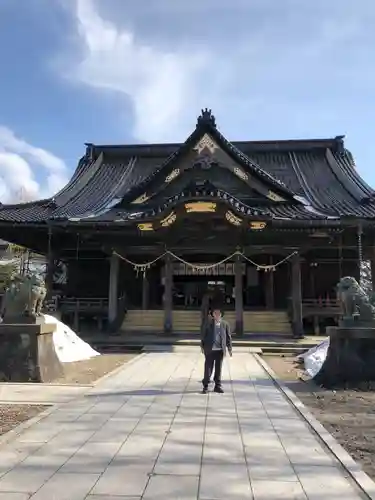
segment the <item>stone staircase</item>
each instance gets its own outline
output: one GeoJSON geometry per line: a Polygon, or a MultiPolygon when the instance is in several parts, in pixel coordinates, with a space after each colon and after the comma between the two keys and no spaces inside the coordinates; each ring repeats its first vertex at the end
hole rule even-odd
{"type": "MultiPolygon", "coordinates": [[[[101,334],[99,335],[83,337],[92,347],[102,353],[137,353],[154,351],[171,352],[182,352],[186,350],[192,349],[199,353],[200,339],[196,333],[188,334],[174,334],[170,335],[150,333],[146,334],[139,331],[132,334],[123,332],[123,334],[111,336],[101,334]]],[[[239,337],[233,336],[233,347],[235,352],[255,352],[269,355],[288,356],[295,356],[316,345],[326,338],[324,337],[310,336],[303,339],[296,339],[280,334],[271,334],[249,334],[239,337]]]]}
{"type": "Polygon", "coordinates": [[[164,310],[138,310],[136,309],[132,310],[130,309],[125,316],[124,320],[120,329],[121,331],[129,333],[135,332],[154,333],[158,333],[163,332],[164,328],[164,310]]]}
{"type": "Polygon", "coordinates": [[[245,311],[243,317],[244,325],[244,333],[271,333],[288,335],[292,335],[291,325],[286,311],[271,310],[273,311],[245,311]]]}
{"type": "MultiPolygon", "coordinates": [[[[263,334],[261,333],[292,335],[291,327],[286,311],[245,311],[243,315],[244,327],[244,333],[263,334]]],[[[164,326],[164,310],[129,310],[126,315],[121,327],[121,331],[129,333],[135,332],[152,333],[159,333],[163,332],[164,326]]],[[[172,312],[173,328],[173,332],[177,334],[199,334],[201,322],[201,312],[198,310],[176,310],[172,312]]],[[[230,324],[233,332],[235,332],[235,311],[229,311],[225,313],[225,318],[230,324]]]]}

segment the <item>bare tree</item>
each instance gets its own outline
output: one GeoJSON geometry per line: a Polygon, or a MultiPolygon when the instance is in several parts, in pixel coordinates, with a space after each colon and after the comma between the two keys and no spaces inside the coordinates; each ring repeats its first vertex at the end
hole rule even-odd
{"type": "Polygon", "coordinates": [[[17,272],[17,268],[18,268],[17,262],[7,261],[3,261],[3,263],[0,263],[0,293],[3,293],[6,288],[8,285],[13,275],[17,272]]]}
{"type": "Polygon", "coordinates": [[[369,261],[364,261],[363,263],[362,261],[361,272],[361,284],[363,288],[367,294],[371,294],[373,291],[373,286],[371,272],[371,262],[369,261]]]}

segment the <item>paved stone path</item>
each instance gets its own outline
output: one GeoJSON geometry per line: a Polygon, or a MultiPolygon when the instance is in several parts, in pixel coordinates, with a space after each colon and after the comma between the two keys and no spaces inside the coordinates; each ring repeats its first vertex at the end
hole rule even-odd
{"type": "Polygon", "coordinates": [[[29,404],[54,404],[67,402],[78,396],[87,392],[89,387],[93,385],[58,385],[50,384],[28,383],[23,384],[15,383],[0,383],[0,404],[6,404],[13,403],[20,404],[24,403],[29,404]]]}
{"type": "Polygon", "coordinates": [[[0,449],[0,500],[235,500],[303,500],[355,500],[363,498],[334,460],[322,447],[251,354],[237,354],[225,363],[224,372],[226,394],[222,395],[212,393],[207,396],[199,394],[203,363],[202,356],[195,353],[151,353],[128,365],[85,395],[61,405],[47,417],[25,431],[15,440],[0,449]]]}

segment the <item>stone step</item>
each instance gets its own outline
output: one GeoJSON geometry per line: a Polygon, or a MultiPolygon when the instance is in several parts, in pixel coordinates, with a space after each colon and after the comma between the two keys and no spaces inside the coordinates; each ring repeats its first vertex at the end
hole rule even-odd
{"type": "MultiPolygon", "coordinates": [[[[291,328],[286,311],[244,311],[243,318],[243,323],[244,331],[259,333],[265,332],[274,333],[291,333],[291,328]]],[[[122,325],[122,330],[128,332],[133,331],[152,332],[163,331],[164,323],[164,310],[129,310],[122,325]]],[[[174,310],[172,314],[173,330],[180,333],[199,332],[201,323],[201,310],[174,310]]],[[[227,311],[224,317],[230,324],[233,331],[235,328],[235,311],[227,311]]]]}

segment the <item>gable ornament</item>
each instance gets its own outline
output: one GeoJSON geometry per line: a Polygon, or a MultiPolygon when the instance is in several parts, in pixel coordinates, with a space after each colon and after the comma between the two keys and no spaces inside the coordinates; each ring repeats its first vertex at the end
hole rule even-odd
{"type": "Polygon", "coordinates": [[[204,149],[208,149],[212,155],[216,151],[214,150],[218,149],[218,146],[209,134],[205,133],[193,149],[193,150],[198,152],[198,154],[202,154],[201,153],[204,149]]]}
{"type": "Polygon", "coordinates": [[[253,221],[252,223],[251,221],[249,225],[251,230],[257,230],[255,231],[263,230],[266,226],[266,222],[260,221],[253,221]]]}
{"type": "Polygon", "coordinates": [[[236,175],[241,179],[247,181],[249,177],[248,176],[243,170],[238,167],[234,167],[233,172],[234,170],[235,175],[236,175]]]}
{"type": "Polygon", "coordinates": [[[165,218],[160,221],[160,225],[163,227],[167,227],[171,225],[176,221],[177,217],[176,213],[174,212],[172,212],[165,217],[165,218]]]}
{"type": "Polygon", "coordinates": [[[145,202],[149,199],[149,196],[145,193],[143,194],[131,202],[133,204],[141,204],[145,202]]]}
{"type": "Polygon", "coordinates": [[[272,191],[268,191],[267,197],[271,200],[277,202],[281,202],[285,201],[284,198],[283,198],[272,191]]]}
{"type": "Polygon", "coordinates": [[[152,223],[145,223],[141,224],[138,224],[138,229],[141,231],[152,231],[154,230],[153,225],[152,223]]]}
{"type": "Polygon", "coordinates": [[[177,168],[173,170],[172,171],[165,179],[165,183],[169,183],[177,177],[180,173],[180,169],[178,168],[177,168]]]}
{"type": "Polygon", "coordinates": [[[241,225],[242,221],[242,219],[238,217],[232,212],[228,210],[225,214],[225,217],[227,221],[236,226],[237,226],[241,225]]]}
{"type": "Polygon", "coordinates": [[[187,203],[185,204],[185,208],[187,213],[198,212],[215,212],[217,204],[216,203],[208,202],[190,202],[192,203],[187,203]]]}

